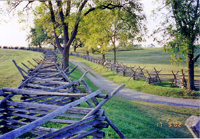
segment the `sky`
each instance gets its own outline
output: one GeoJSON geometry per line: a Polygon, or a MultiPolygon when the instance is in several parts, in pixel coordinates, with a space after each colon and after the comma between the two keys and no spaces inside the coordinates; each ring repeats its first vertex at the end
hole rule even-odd
{"type": "MultiPolygon", "coordinates": [[[[0,19],[5,19],[7,20],[7,24],[6,22],[0,22],[0,46],[23,46],[27,47],[28,46],[28,42],[26,40],[28,33],[30,29],[27,25],[19,24],[18,22],[18,18],[17,16],[10,18],[7,14],[6,16],[0,15],[0,19]],[[25,30],[21,29],[24,28],[25,30]]],[[[153,8],[154,9],[157,8],[157,5],[153,4],[153,1],[155,0],[140,0],[144,5],[144,10],[147,17],[147,27],[149,31],[146,36],[150,35],[153,30],[154,28],[155,30],[155,24],[159,22],[154,21],[152,17],[151,17],[153,8]]],[[[157,42],[153,42],[153,38],[149,38],[145,37],[146,41],[147,42],[143,42],[143,45],[147,45],[146,46],[152,43],[157,46],[159,45],[155,43],[157,42]]],[[[1,4],[6,2],[0,1],[0,5],[1,4]]]]}
{"type": "Polygon", "coordinates": [[[22,25],[19,25],[17,21],[17,19],[15,19],[10,22],[5,24],[1,24],[0,27],[0,45],[3,46],[28,46],[28,42],[25,41],[26,39],[27,32],[22,30],[22,25]]]}

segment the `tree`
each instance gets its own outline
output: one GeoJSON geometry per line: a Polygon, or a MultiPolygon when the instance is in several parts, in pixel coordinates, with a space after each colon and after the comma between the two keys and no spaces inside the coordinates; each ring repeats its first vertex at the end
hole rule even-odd
{"type": "Polygon", "coordinates": [[[114,10],[110,12],[110,16],[109,18],[111,19],[110,24],[110,28],[107,30],[105,31],[109,32],[110,41],[111,41],[113,47],[114,57],[114,64],[116,64],[116,55],[117,43],[122,46],[125,47],[126,47],[132,44],[134,40],[141,41],[142,41],[142,36],[143,36],[142,32],[146,30],[145,24],[144,26],[141,21],[145,20],[145,16],[142,13],[142,8],[139,6],[134,10],[138,12],[131,13],[123,10],[119,12],[119,11],[114,10]]]}
{"type": "Polygon", "coordinates": [[[31,40],[31,41],[30,45],[39,46],[39,48],[42,48],[41,44],[46,40],[47,36],[46,32],[44,30],[42,25],[35,22],[34,23],[35,27],[33,28],[31,28],[30,33],[27,37],[27,40],[31,40]]]}
{"type": "MultiPolygon", "coordinates": [[[[48,9],[48,13],[50,14],[52,25],[54,32],[55,41],[59,50],[62,54],[62,68],[65,69],[68,67],[69,61],[69,52],[70,46],[75,38],[77,34],[79,27],[79,25],[80,21],[92,11],[99,9],[103,10],[106,9],[113,10],[111,9],[116,9],[120,10],[123,9],[130,13],[134,12],[134,10],[138,5],[137,3],[136,5],[136,0],[135,1],[131,0],[127,0],[123,1],[119,0],[103,0],[99,1],[93,0],[79,0],[75,1],[69,0],[60,0],[54,1],[48,0],[40,0],[41,2],[45,4],[48,9]],[[61,26],[62,26],[63,33],[63,37],[64,41],[62,46],[59,40],[56,30],[56,29],[61,26]],[[72,21],[74,25],[73,25],[71,31],[70,29],[71,15],[75,15],[75,17],[72,21]]],[[[10,5],[12,6],[11,10],[20,4],[23,1],[19,1],[18,0],[14,1],[10,1],[10,5]]],[[[29,4],[35,2],[31,0],[28,3],[26,7],[28,7],[29,4]]]]}
{"type": "Polygon", "coordinates": [[[187,89],[189,90],[193,90],[195,89],[194,84],[194,65],[198,58],[199,58],[200,54],[195,54],[196,49],[196,45],[194,45],[195,40],[200,33],[200,5],[199,0],[164,0],[165,7],[171,12],[167,14],[166,17],[165,23],[163,24],[165,28],[165,37],[167,32],[169,35],[167,42],[164,48],[165,52],[172,52],[172,61],[175,62],[180,62],[181,60],[181,56],[180,58],[178,54],[183,55],[187,58],[188,76],[187,89]]]}
{"type": "MultiPolygon", "coordinates": [[[[68,67],[69,59],[69,49],[71,44],[75,38],[77,34],[79,26],[80,21],[92,11],[96,10],[97,9],[107,9],[124,8],[132,6],[129,4],[133,2],[129,1],[127,2],[115,1],[92,1],[92,4],[90,4],[88,0],[86,0],[78,1],[77,3],[70,1],[72,0],[68,0],[66,1],[56,1],[55,5],[57,6],[57,11],[59,14],[60,21],[62,25],[64,36],[64,41],[63,46],[61,46],[58,40],[57,34],[55,32],[54,34],[57,46],[58,46],[58,48],[62,54],[62,61],[63,69],[67,68],[68,67]],[[71,33],[69,33],[69,22],[71,15],[70,17],[71,10],[74,8],[78,10],[76,11],[78,12],[74,13],[76,18],[75,17],[74,25],[72,29],[71,33]],[[84,12],[84,9],[88,9],[86,10],[84,12]],[[65,10],[65,14],[64,12],[65,10]]],[[[55,30],[58,23],[57,21],[56,23],[56,19],[55,17],[56,15],[53,9],[53,5],[51,1],[48,1],[48,6],[51,16],[51,20],[53,24],[53,27],[55,30]]]]}
{"type": "Polygon", "coordinates": [[[76,52],[76,49],[79,47],[84,47],[84,43],[79,39],[81,38],[77,38],[77,37],[73,40],[72,45],[74,49],[74,52],[76,52]]]}
{"type": "Polygon", "coordinates": [[[57,36],[60,36],[58,37],[59,43],[61,43],[62,44],[64,39],[63,37],[63,33],[62,26],[56,26],[58,27],[54,30],[52,27],[51,18],[51,16],[48,11],[48,8],[45,3],[41,3],[39,6],[35,7],[34,14],[34,20],[35,22],[33,23],[37,23],[42,25],[44,30],[45,30],[46,34],[46,40],[45,38],[46,43],[45,41],[46,44],[50,44],[54,46],[54,50],[58,49],[57,48],[55,39],[54,35],[54,31],[56,32],[57,36]]]}
{"type": "Polygon", "coordinates": [[[88,14],[86,18],[85,16],[83,20],[80,24],[80,27],[78,35],[80,38],[84,43],[87,48],[87,51],[94,50],[98,51],[100,52],[102,56],[102,60],[105,61],[105,54],[109,49],[108,44],[109,46],[110,37],[109,39],[109,34],[111,34],[106,31],[107,30],[110,28],[109,22],[110,23],[107,9],[103,11],[99,9],[100,10],[96,10],[88,14]]]}
{"type": "Polygon", "coordinates": [[[117,43],[125,47],[135,40],[141,40],[142,36],[142,30],[145,30],[145,26],[141,23],[145,18],[145,17],[142,13],[141,7],[139,5],[135,11],[140,11],[136,13],[138,14],[132,12],[128,12],[123,10],[115,10],[115,9],[111,11],[107,10],[101,11],[97,11],[97,10],[90,13],[82,23],[81,21],[81,31],[82,35],[80,35],[81,37],[89,48],[90,49],[98,49],[98,47],[100,47],[102,56],[102,59],[105,60],[105,52],[108,50],[112,49],[114,52],[114,63],[116,63],[116,57],[117,43]]]}

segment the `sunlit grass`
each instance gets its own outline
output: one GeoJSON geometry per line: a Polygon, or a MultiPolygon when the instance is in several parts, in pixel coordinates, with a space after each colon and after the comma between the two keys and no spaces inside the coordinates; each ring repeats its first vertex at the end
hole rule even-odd
{"type": "MultiPolygon", "coordinates": [[[[142,101],[130,100],[116,96],[115,96],[107,102],[102,108],[105,109],[106,113],[119,129],[124,133],[127,138],[192,138],[192,136],[188,130],[184,125],[187,118],[192,115],[199,115],[199,109],[192,109],[188,108],[176,107],[165,105],[156,104],[142,101]],[[169,127],[169,122],[180,122],[182,123],[180,127],[169,127]],[[162,122],[162,128],[159,124],[157,127],[157,123],[159,123],[162,122]]],[[[102,129],[106,134],[106,138],[120,138],[110,126],[108,129],[102,129]]],[[[70,75],[70,79],[74,81],[79,79],[83,74],[78,68],[70,75]]],[[[17,72],[14,74],[19,74],[19,76],[16,75],[16,79],[19,83],[16,82],[16,86],[11,86],[14,87],[18,86],[22,79],[20,74],[17,69],[13,66],[13,72],[17,72]]],[[[51,128],[59,128],[64,126],[61,124],[56,124],[49,122],[44,125],[51,128]]],[[[91,81],[86,78],[85,79],[87,83],[94,92],[99,88],[95,86],[91,81]]],[[[32,134],[27,133],[19,138],[35,138],[32,134]]],[[[5,86],[7,86],[11,83],[5,81],[5,86]]],[[[6,70],[4,70],[4,78],[6,75],[6,70]]],[[[25,59],[24,63],[30,59],[25,59]]],[[[11,56],[10,59],[16,58],[11,56]]],[[[92,65],[97,66],[96,69],[100,65],[92,65]]],[[[33,53],[35,56],[36,54],[34,51],[33,53]]],[[[83,106],[87,104],[81,104],[83,106]]],[[[29,56],[25,58],[30,58],[29,56]]],[[[115,78],[114,76],[110,78],[115,78]]],[[[80,88],[84,90],[83,87],[80,88]]],[[[31,55],[31,53],[28,54],[31,55]]]]}
{"type": "MultiPolygon", "coordinates": [[[[170,57],[171,56],[163,51],[162,52],[162,48],[146,48],[142,49],[138,49],[130,51],[117,51],[117,56],[116,58],[119,63],[123,62],[122,63],[129,66],[130,65],[134,66],[134,65],[142,67],[146,66],[145,70],[151,71],[150,70],[155,67],[158,70],[162,69],[161,74],[169,73],[173,73],[170,71],[180,71],[182,68],[187,74],[186,58],[184,58],[184,63],[183,63],[179,65],[172,65],[169,63],[170,57]]],[[[195,68],[195,73],[196,75],[200,75],[200,58],[199,61],[195,63],[196,67],[195,68]]],[[[106,52],[106,59],[110,59],[113,60],[113,55],[114,55],[113,51],[108,51],[110,52],[106,52]]],[[[100,57],[101,59],[101,54],[96,52],[95,54],[90,53],[91,56],[100,57]]],[[[86,52],[82,49],[84,48],[79,48],[78,47],[77,52],[85,53],[86,52]]]]}
{"type": "Polygon", "coordinates": [[[34,58],[38,58],[42,59],[39,57],[43,54],[42,53],[30,51],[24,50],[3,49],[0,49],[0,84],[0,88],[5,87],[17,87],[21,82],[23,78],[18,70],[12,61],[13,60],[17,61],[16,62],[19,66],[27,71],[27,69],[20,63],[22,62],[28,66],[30,68],[34,68],[27,62],[28,60],[35,65],[38,65],[31,59],[34,58]]]}
{"type": "MultiPolygon", "coordinates": [[[[184,124],[187,118],[192,115],[199,115],[199,109],[192,109],[188,108],[176,107],[165,105],[156,104],[142,101],[130,100],[116,96],[111,99],[102,107],[110,118],[125,135],[128,138],[181,138],[191,138],[192,136],[184,124]],[[173,123],[174,122],[181,122],[181,127],[176,127],[172,124],[170,128],[169,122],[173,123]],[[162,127],[156,124],[162,122],[162,127]]],[[[106,138],[120,138],[110,126],[108,129],[102,129],[106,134],[106,138]]],[[[71,76],[73,80],[79,79],[82,75],[81,71],[78,68],[71,76]]],[[[85,79],[87,83],[93,91],[100,89],[91,83],[92,82],[86,78],[85,79]]]]}
{"type": "Polygon", "coordinates": [[[101,75],[118,84],[125,83],[126,87],[139,91],[147,93],[152,94],[163,96],[173,97],[182,98],[199,98],[200,91],[196,91],[190,92],[184,89],[181,89],[177,87],[172,87],[169,85],[150,85],[147,83],[145,83],[145,79],[139,80],[134,80],[132,79],[128,81],[129,77],[125,77],[121,76],[119,78],[119,74],[113,73],[113,71],[108,70],[104,67],[100,65],[93,63],[84,59],[73,56],[70,56],[71,59],[74,59],[83,63],[89,67],[94,70],[101,75]]]}

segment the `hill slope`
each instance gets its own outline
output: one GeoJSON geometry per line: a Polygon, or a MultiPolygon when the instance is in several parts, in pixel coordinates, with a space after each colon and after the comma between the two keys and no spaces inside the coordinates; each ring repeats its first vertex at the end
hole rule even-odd
{"type": "Polygon", "coordinates": [[[16,87],[20,84],[23,77],[21,75],[17,69],[12,61],[13,60],[15,60],[18,65],[24,69],[27,70],[21,63],[22,62],[28,66],[30,68],[34,68],[27,62],[28,60],[32,63],[36,65],[36,63],[31,59],[34,58],[39,58],[42,54],[38,52],[29,51],[25,50],[21,50],[5,49],[0,49],[0,79],[0,88],[7,86],[8,87],[16,87]]]}

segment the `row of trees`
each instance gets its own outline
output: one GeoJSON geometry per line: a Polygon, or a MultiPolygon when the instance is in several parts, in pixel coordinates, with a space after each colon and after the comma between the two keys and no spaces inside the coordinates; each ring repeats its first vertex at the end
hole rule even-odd
{"type": "MultiPolygon", "coordinates": [[[[124,24],[127,23],[127,29],[130,33],[135,34],[134,32],[139,32],[140,21],[144,19],[144,15],[142,13],[142,9],[141,4],[136,1],[128,0],[123,1],[123,0],[114,1],[110,0],[97,1],[87,0],[83,0],[73,1],[69,0],[65,1],[64,0],[53,1],[42,1],[40,5],[36,7],[34,11],[35,17],[35,28],[30,31],[32,31],[30,36],[36,32],[49,38],[50,42],[54,42],[57,47],[62,54],[62,61],[63,69],[68,68],[69,58],[69,52],[70,46],[75,40],[75,38],[79,38],[89,48],[87,49],[98,47],[104,48],[100,52],[105,55],[105,50],[103,50],[109,42],[108,43],[108,38],[111,37],[109,33],[111,31],[109,27],[114,28],[111,19],[116,16],[118,21],[124,24]],[[43,26],[44,31],[37,29],[37,27],[40,27],[43,26]],[[107,28],[107,32],[102,32],[107,28]],[[59,38],[63,38],[61,42],[59,38]],[[39,33],[43,31],[45,33],[39,33]],[[51,38],[53,34],[54,38],[51,38]]],[[[42,40],[39,34],[38,37],[33,38],[33,44],[36,39],[39,45],[42,40]]],[[[115,36],[113,43],[114,44],[117,39],[115,36]]],[[[34,1],[29,1],[30,4],[34,1]]]]}
{"type": "MultiPolygon", "coordinates": [[[[99,48],[103,58],[105,58],[105,52],[108,47],[113,49],[115,57],[114,59],[116,62],[116,46],[118,42],[122,46],[126,46],[130,44],[135,40],[142,41],[142,35],[146,29],[144,25],[145,18],[142,6],[137,0],[63,0],[41,0],[40,5],[33,9],[35,16],[34,22],[35,26],[31,31],[29,38],[32,38],[32,42],[34,45],[36,41],[39,46],[44,41],[54,44],[62,54],[62,68],[64,69],[68,67],[69,59],[69,50],[72,43],[79,45],[85,45],[88,50],[99,48]]],[[[165,13],[166,19],[162,24],[162,27],[157,30],[156,33],[162,31],[166,38],[164,50],[167,52],[172,53],[172,59],[179,62],[181,59],[176,56],[180,54],[187,56],[188,72],[189,75],[188,80],[188,90],[194,90],[194,64],[200,56],[200,54],[195,54],[196,48],[194,42],[200,31],[200,7],[199,0],[160,0],[169,13],[165,13]]],[[[13,7],[18,6],[22,1],[15,0],[8,3],[13,7]]],[[[30,0],[26,7],[35,2],[34,0],[30,0]]]]}
{"type": "Polygon", "coordinates": [[[110,1],[111,2],[106,1],[99,3],[93,3],[93,5],[96,5],[96,8],[91,8],[86,7],[83,11],[86,15],[82,14],[80,21],[77,21],[77,14],[74,12],[71,13],[68,18],[62,16],[64,13],[61,5],[65,5],[66,3],[59,1],[57,4],[58,8],[60,4],[61,11],[59,11],[59,16],[54,13],[56,13],[55,9],[48,7],[50,2],[44,2],[39,5],[34,12],[35,16],[34,23],[35,27],[31,29],[28,39],[31,39],[31,44],[40,46],[42,42],[50,43],[58,47],[61,52],[63,51],[62,49],[64,45],[69,38],[70,34],[66,35],[67,34],[65,30],[66,28],[69,31],[73,30],[73,27],[74,23],[78,22],[78,26],[74,28],[79,28],[75,36],[72,40],[71,44],[74,45],[75,52],[77,47],[86,46],[88,51],[92,49],[93,50],[99,50],[102,55],[102,59],[106,60],[105,59],[105,53],[108,49],[112,49],[114,52],[114,62],[116,62],[116,44],[120,43],[121,46],[127,46],[128,43],[132,43],[136,39],[141,41],[142,35],[141,31],[145,28],[142,24],[142,20],[145,20],[145,17],[142,13],[142,9],[141,4],[135,1],[123,1],[125,2],[115,1],[116,2],[110,1]],[[55,21],[56,27],[49,23],[55,21]],[[56,38],[60,40],[56,42],[56,38]],[[52,34],[55,36],[52,38],[52,34]],[[63,44],[63,46],[60,45],[63,44]]]}

